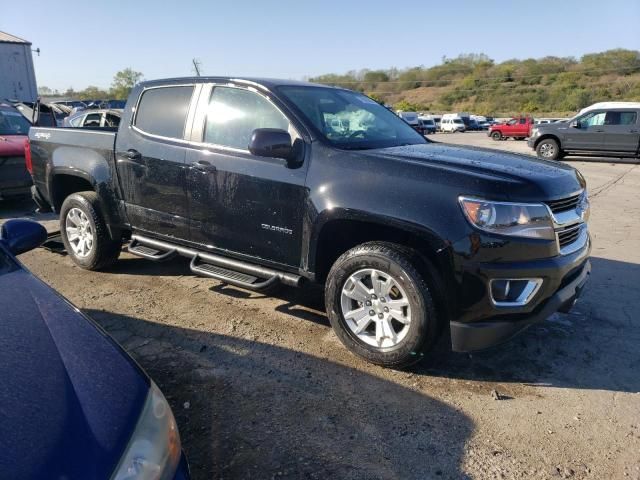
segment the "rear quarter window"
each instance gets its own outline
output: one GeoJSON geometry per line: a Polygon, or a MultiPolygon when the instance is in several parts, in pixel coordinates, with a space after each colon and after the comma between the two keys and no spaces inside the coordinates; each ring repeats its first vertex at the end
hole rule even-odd
{"type": "Polygon", "coordinates": [[[143,92],[137,107],[134,126],[145,133],[170,138],[183,139],[185,124],[189,106],[194,86],[176,86],[147,89],[143,92]]]}

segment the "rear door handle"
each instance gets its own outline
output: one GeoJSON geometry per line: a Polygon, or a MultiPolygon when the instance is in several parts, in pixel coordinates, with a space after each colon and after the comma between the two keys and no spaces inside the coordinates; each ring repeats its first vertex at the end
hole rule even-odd
{"type": "Polygon", "coordinates": [[[630,133],[638,133],[638,130],[630,130],[630,133]]]}
{"type": "Polygon", "coordinates": [[[192,164],[192,168],[199,171],[204,172],[212,172],[216,171],[216,167],[209,162],[204,160],[200,160],[193,163],[192,164]]]}
{"type": "Polygon", "coordinates": [[[605,131],[602,129],[597,129],[599,130],[595,130],[595,132],[599,133],[603,133],[605,131]]]}

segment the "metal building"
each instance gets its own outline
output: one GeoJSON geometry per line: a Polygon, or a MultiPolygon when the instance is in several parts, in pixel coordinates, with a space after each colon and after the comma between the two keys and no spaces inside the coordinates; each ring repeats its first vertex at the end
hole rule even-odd
{"type": "Polygon", "coordinates": [[[0,31],[0,101],[7,99],[16,99],[22,101],[35,101],[37,97],[37,88],[31,48],[31,43],[27,41],[4,32],[0,31]]]}

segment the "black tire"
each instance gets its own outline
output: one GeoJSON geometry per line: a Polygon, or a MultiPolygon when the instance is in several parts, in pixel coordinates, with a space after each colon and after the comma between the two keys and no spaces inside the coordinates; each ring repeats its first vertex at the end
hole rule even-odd
{"type": "Polygon", "coordinates": [[[500,132],[499,131],[495,131],[491,133],[491,137],[494,141],[498,141],[502,140],[502,136],[500,132]]]}
{"type": "Polygon", "coordinates": [[[564,155],[560,148],[558,143],[555,139],[551,138],[546,138],[539,142],[536,147],[536,153],[538,157],[547,160],[557,160],[563,157],[564,155]]]}
{"type": "Polygon", "coordinates": [[[107,229],[103,217],[100,212],[100,206],[97,194],[91,191],[73,193],[65,199],[60,211],[60,228],[62,239],[68,254],[74,263],[84,269],[91,270],[101,270],[113,264],[119,257],[121,250],[122,242],[112,240],[107,229]],[[87,218],[93,232],[93,244],[87,255],[83,257],[76,254],[70,243],[65,225],[68,213],[75,208],[81,210],[87,218]]]}
{"type": "Polygon", "coordinates": [[[437,339],[439,332],[439,320],[431,289],[418,269],[422,260],[415,251],[396,244],[381,242],[373,242],[360,245],[348,251],[338,258],[329,272],[325,288],[325,301],[328,317],[337,336],[350,351],[372,363],[387,367],[404,367],[420,361],[437,339]],[[411,319],[406,335],[395,346],[383,348],[370,345],[358,338],[348,325],[342,311],[341,297],[343,288],[350,276],[359,271],[368,268],[372,268],[392,276],[406,293],[411,310],[411,319]]]}

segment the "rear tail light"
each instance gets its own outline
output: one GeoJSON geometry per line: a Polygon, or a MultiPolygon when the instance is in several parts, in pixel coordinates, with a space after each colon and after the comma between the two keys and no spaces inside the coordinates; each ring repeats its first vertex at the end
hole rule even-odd
{"type": "Polygon", "coordinates": [[[30,144],[29,139],[25,139],[25,163],[27,171],[31,174],[33,174],[32,157],[30,144]]]}

